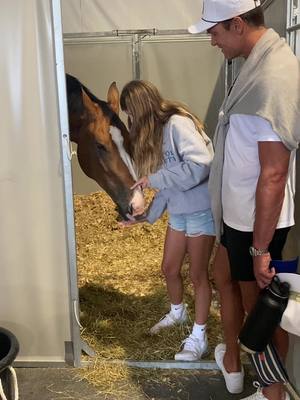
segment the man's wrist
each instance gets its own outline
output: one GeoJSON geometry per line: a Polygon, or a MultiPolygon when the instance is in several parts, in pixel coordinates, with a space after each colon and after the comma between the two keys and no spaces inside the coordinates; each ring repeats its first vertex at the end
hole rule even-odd
{"type": "Polygon", "coordinates": [[[269,253],[269,252],[268,248],[258,248],[254,246],[250,246],[249,251],[250,255],[253,257],[265,255],[269,253]]]}

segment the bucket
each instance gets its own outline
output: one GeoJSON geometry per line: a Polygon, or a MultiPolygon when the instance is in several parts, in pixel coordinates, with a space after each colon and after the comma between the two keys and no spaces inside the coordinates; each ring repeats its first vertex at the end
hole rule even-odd
{"type": "Polygon", "coordinates": [[[18,400],[19,395],[18,392],[17,377],[12,365],[19,351],[19,344],[17,338],[8,330],[0,327],[0,400],[18,400]]]}
{"type": "Polygon", "coordinates": [[[297,273],[298,263],[298,261],[299,257],[296,257],[296,258],[288,260],[271,260],[270,265],[270,266],[275,268],[276,273],[297,273]]]}

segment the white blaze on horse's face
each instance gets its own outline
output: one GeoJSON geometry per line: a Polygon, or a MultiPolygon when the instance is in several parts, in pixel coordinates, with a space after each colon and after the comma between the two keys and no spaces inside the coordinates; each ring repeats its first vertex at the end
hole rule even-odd
{"type": "Polygon", "coordinates": [[[132,159],[126,151],[123,145],[124,141],[124,139],[120,131],[117,127],[111,126],[110,127],[110,132],[112,139],[116,145],[118,149],[120,155],[123,161],[127,167],[131,175],[135,181],[137,180],[137,176],[135,170],[132,159]]]}
{"type": "MultiPolygon", "coordinates": [[[[110,126],[110,132],[112,139],[117,147],[120,155],[124,163],[127,167],[131,175],[136,182],[137,177],[132,159],[126,151],[123,145],[124,139],[119,129],[113,126],[110,126]]],[[[134,213],[143,213],[144,209],[144,198],[142,190],[139,188],[135,188],[130,204],[134,213]]]]}

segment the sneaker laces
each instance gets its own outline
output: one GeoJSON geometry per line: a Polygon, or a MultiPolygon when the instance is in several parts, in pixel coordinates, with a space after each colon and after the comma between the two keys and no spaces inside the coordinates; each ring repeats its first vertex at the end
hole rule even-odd
{"type": "Polygon", "coordinates": [[[197,348],[200,348],[200,340],[192,334],[185,339],[184,339],[182,343],[184,350],[193,351],[197,350],[197,348]]]}
{"type": "Polygon", "coordinates": [[[172,313],[171,314],[171,310],[170,312],[166,314],[160,319],[158,323],[162,326],[164,325],[168,326],[170,324],[176,323],[178,319],[176,319],[172,313]]]}

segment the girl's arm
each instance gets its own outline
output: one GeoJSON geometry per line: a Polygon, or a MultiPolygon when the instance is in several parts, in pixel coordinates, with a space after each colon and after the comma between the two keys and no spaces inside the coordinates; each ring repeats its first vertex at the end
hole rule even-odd
{"type": "Polygon", "coordinates": [[[208,179],[213,152],[211,143],[206,144],[200,133],[196,129],[193,121],[186,117],[180,117],[170,124],[170,150],[166,150],[164,156],[164,166],[155,173],[148,176],[149,186],[160,190],[173,188],[182,191],[188,190],[202,182],[208,179]]]}

